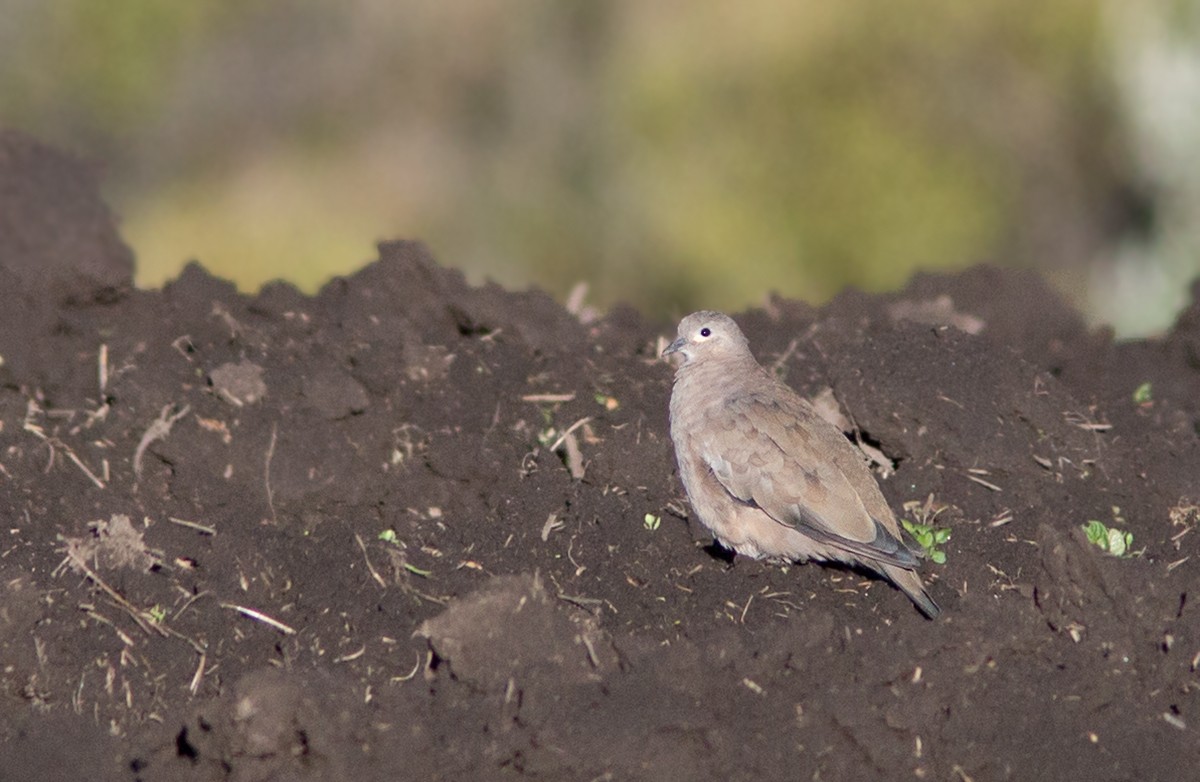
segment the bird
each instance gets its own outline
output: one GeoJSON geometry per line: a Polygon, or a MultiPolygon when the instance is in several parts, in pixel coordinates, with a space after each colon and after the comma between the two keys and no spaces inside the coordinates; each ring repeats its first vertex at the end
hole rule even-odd
{"type": "Polygon", "coordinates": [[[698,519],[724,547],[744,556],[780,564],[830,560],[864,568],[881,575],[905,593],[929,620],[941,614],[917,572],[922,553],[907,541],[867,464],[839,429],[819,416],[812,405],[758,363],[736,321],[722,313],[706,310],[687,315],[679,324],[677,338],[666,347],[662,356],[678,355],[670,402],[670,431],[682,484],[698,519]]]}

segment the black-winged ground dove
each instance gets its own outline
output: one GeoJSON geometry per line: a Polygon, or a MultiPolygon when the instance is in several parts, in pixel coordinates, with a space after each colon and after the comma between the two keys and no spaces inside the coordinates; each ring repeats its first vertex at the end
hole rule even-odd
{"type": "Polygon", "coordinates": [[[841,432],[818,415],[810,404],[760,366],[749,350],[747,340],[732,318],[718,312],[700,311],[685,317],[678,327],[678,337],[663,353],[683,356],[676,372],[670,404],[671,433],[683,485],[698,517],[722,545],[748,557],[776,562],[835,561],[862,566],[881,574],[907,594],[925,616],[935,618],[940,612],[916,572],[920,555],[905,542],[894,515],[863,459],[841,432]]]}

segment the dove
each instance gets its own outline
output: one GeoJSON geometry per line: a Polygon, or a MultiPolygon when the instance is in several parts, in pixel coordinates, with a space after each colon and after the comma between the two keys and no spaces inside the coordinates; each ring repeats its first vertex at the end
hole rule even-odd
{"type": "Polygon", "coordinates": [[[895,517],[865,461],[838,428],[821,418],[811,405],[757,363],[742,332],[733,320],[720,312],[700,311],[687,316],[679,323],[678,336],[662,353],[683,357],[677,366],[670,402],[670,429],[681,479],[696,516],[723,546],[747,557],[777,563],[831,561],[860,566],[880,574],[905,593],[928,619],[941,613],[916,572],[920,554],[906,543],[895,517]]]}

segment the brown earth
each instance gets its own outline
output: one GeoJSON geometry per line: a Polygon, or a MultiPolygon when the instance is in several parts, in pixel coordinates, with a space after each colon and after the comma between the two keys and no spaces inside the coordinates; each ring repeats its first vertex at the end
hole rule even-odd
{"type": "Polygon", "coordinates": [[[1093,332],[1032,274],[987,268],[919,278],[897,295],[845,294],[821,309],[775,298],[738,318],[758,356],[809,397],[829,388],[864,440],[896,463],[882,487],[889,500],[952,530],[945,564],[925,568],[944,618],[926,622],[897,590],[860,572],[810,565],[785,569],[724,557],[688,517],[666,430],[672,368],[656,357],[679,312],[645,317],[623,308],[586,324],[542,293],[471,287],[413,242],[384,243],[378,262],[308,298],[284,283],[247,297],[194,264],[160,292],[132,288],[132,261],[85,167],[17,135],[0,135],[0,780],[616,779],[1182,779],[1200,769],[1200,531],[1200,303],[1193,303],[1166,338],[1120,344],[1093,332]],[[1092,518],[1133,533],[1134,557],[1116,558],[1087,543],[1079,527],[1092,518]],[[1148,381],[1150,400],[1132,397],[1148,381]]]}

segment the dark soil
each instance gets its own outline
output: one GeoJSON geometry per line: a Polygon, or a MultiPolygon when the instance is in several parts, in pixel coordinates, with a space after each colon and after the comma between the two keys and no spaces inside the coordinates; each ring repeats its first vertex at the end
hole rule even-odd
{"type": "Polygon", "coordinates": [[[821,309],[779,299],[737,317],[757,355],[808,397],[830,388],[862,438],[897,464],[881,486],[896,509],[915,501],[952,533],[946,563],[925,568],[944,617],[928,622],[889,584],[854,571],[812,565],[784,568],[724,557],[688,517],[666,429],[672,368],[657,357],[680,312],[645,317],[625,308],[586,324],[542,293],[471,287],[413,242],[384,243],[377,262],[308,298],[282,283],[247,297],[194,264],[160,292],[134,289],[131,260],[86,168],[13,134],[0,137],[0,779],[14,780],[756,779],[1187,779],[1200,767],[1200,508],[1200,302],[1162,339],[1119,344],[1092,332],[1034,275],[982,267],[954,276],[922,276],[897,295],[845,294],[821,309]],[[1091,518],[1133,533],[1134,557],[1115,558],[1087,542],[1079,528],[1091,518]],[[582,464],[550,448],[570,427],[582,464]],[[1148,381],[1151,399],[1135,403],[1134,390],[1148,381]]]}

